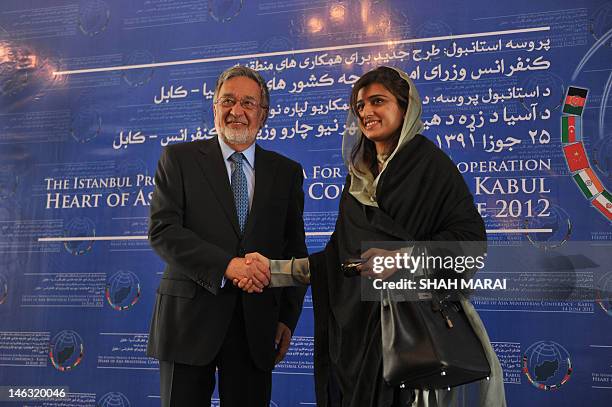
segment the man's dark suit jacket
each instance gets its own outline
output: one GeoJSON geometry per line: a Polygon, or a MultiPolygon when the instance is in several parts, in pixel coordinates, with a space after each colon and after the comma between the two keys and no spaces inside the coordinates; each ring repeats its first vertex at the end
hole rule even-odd
{"type": "Polygon", "coordinates": [[[245,325],[248,343],[253,360],[260,369],[269,370],[273,368],[275,355],[274,340],[278,321],[285,323],[293,332],[300,314],[305,290],[301,288],[267,288],[260,294],[245,294],[228,282],[221,288],[222,277],[231,259],[256,251],[271,259],[287,259],[307,256],[303,219],[304,194],[302,189],[303,173],[299,164],[287,158],[256,146],[255,155],[255,183],[252,204],[243,236],[241,236],[227,171],[217,139],[172,145],[164,148],[158,165],[150,211],[149,240],[154,250],[167,264],[158,289],[151,325],[147,354],[156,359],[194,365],[206,365],[212,362],[221,346],[234,311],[237,297],[242,296],[245,325]]]}

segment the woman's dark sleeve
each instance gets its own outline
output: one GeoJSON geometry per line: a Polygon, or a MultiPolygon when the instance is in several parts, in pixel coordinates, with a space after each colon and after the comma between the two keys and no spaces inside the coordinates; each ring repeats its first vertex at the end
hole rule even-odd
{"type": "Polygon", "coordinates": [[[484,222],[475,205],[473,197],[462,176],[453,162],[441,150],[433,167],[434,178],[439,184],[439,193],[436,199],[442,203],[439,215],[439,222],[430,240],[435,241],[486,241],[486,232],[484,222]]]}
{"type": "MultiPolygon", "coordinates": [[[[474,203],[473,197],[465,181],[452,160],[440,151],[432,172],[437,180],[439,186],[437,200],[440,205],[436,225],[429,240],[429,255],[443,257],[450,256],[455,258],[466,257],[476,258],[484,256],[487,250],[487,239],[485,225],[474,203]]],[[[470,280],[479,269],[474,267],[458,272],[452,268],[445,268],[433,270],[435,278],[447,280],[470,280]]],[[[462,290],[463,295],[470,296],[468,291],[462,290]]]]}
{"type": "Polygon", "coordinates": [[[330,308],[329,299],[328,268],[330,264],[333,260],[336,249],[334,233],[324,250],[309,256],[311,276],[311,286],[313,303],[314,319],[314,367],[315,389],[317,406],[324,407],[328,406],[328,385],[330,373],[329,348],[329,328],[328,330],[330,308]]]}

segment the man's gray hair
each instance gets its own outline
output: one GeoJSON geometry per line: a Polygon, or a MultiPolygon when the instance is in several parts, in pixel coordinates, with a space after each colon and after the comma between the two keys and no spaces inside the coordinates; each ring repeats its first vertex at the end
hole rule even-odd
{"type": "Polygon", "coordinates": [[[260,105],[266,112],[266,118],[268,113],[269,103],[269,91],[265,81],[257,71],[245,66],[234,66],[225,70],[219,77],[216,83],[214,95],[214,100],[217,100],[218,93],[223,84],[228,80],[235,77],[247,77],[257,82],[260,88],[260,105]]]}

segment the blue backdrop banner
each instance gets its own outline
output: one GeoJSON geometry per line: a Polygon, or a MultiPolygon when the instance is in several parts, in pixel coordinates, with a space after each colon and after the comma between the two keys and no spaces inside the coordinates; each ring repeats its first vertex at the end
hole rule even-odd
{"type": "MultiPolygon", "coordinates": [[[[159,363],[145,355],[150,318],[163,264],[146,242],[149,206],[157,161],[163,146],[214,137],[212,104],[215,81],[222,70],[239,63],[261,72],[271,92],[270,118],[256,139],[261,146],[289,156],[303,165],[307,242],[310,253],[322,250],[333,230],[346,171],[340,149],[343,132],[356,132],[356,126],[346,124],[349,91],[360,75],[379,65],[398,66],[410,74],[423,100],[424,134],[453,159],[469,186],[486,225],[490,242],[501,245],[525,244],[544,256],[573,241],[606,250],[612,243],[612,100],[612,2],[603,0],[559,0],[492,2],[486,0],[409,2],[397,0],[129,0],[4,0],[0,6],[0,385],[14,388],[67,387],[63,401],[42,400],[25,402],[14,396],[15,406],[159,406],[159,363]]],[[[578,283],[598,294],[577,301],[473,297],[472,302],[482,316],[503,368],[509,406],[608,406],[612,397],[612,325],[610,256],[599,262],[578,254],[570,259],[578,283]]],[[[272,406],[314,406],[312,301],[309,293],[287,357],[273,372],[272,406]]],[[[544,287],[562,277],[537,268],[525,276],[525,285],[544,287]]]]}

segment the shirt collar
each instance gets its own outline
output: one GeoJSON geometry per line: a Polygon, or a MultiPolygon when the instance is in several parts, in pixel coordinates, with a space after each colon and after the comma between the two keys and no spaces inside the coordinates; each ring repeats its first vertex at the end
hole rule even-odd
{"type": "MultiPolygon", "coordinates": [[[[243,154],[249,166],[254,170],[255,160],[255,141],[248,148],[242,151],[242,155],[243,154]]],[[[224,160],[227,161],[232,154],[236,151],[226,143],[222,138],[223,137],[218,136],[217,138],[222,154],[224,160]]]]}

